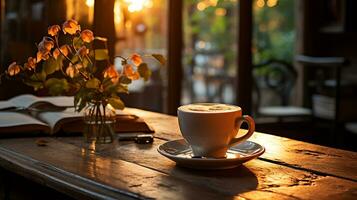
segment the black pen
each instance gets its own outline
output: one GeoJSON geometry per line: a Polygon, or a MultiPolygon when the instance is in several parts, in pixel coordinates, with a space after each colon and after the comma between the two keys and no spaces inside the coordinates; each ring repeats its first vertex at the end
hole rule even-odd
{"type": "Polygon", "coordinates": [[[130,133],[126,134],[118,134],[118,140],[121,141],[134,141],[135,143],[142,144],[148,144],[153,142],[153,135],[151,134],[139,133],[130,133]]]}

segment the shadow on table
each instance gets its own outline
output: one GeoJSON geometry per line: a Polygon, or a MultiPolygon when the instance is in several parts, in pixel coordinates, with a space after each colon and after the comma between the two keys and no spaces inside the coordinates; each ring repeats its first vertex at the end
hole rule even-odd
{"type": "Polygon", "coordinates": [[[201,170],[184,168],[179,166],[175,166],[170,173],[173,175],[179,176],[188,181],[196,184],[204,186],[216,191],[232,197],[237,195],[243,193],[257,189],[258,185],[258,179],[254,173],[248,168],[243,165],[232,169],[218,170],[201,170]]]}

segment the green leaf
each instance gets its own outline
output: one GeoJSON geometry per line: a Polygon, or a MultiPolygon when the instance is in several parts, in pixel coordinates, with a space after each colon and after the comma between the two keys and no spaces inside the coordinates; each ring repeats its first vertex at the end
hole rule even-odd
{"type": "Polygon", "coordinates": [[[81,112],[83,109],[84,108],[86,107],[87,103],[85,100],[81,99],[80,103],[77,107],[76,105],[76,110],[77,112],[81,112]]]}
{"type": "Polygon", "coordinates": [[[45,83],[45,87],[48,88],[50,94],[55,96],[63,94],[63,93],[68,91],[70,87],[69,86],[68,82],[64,79],[50,78],[45,83]]]}
{"type": "Polygon", "coordinates": [[[108,50],[106,49],[95,49],[95,59],[99,61],[101,60],[105,60],[109,58],[108,50]]]}
{"type": "Polygon", "coordinates": [[[86,88],[98,89],[100,85],[101,82],[97,78],[93,78],[89,80],[86,82],[86,88]]]}
{"type": "Polygon", "coordinates": [[[88,67],[90,63],[87,57],[85,57],[84,56],[83,61],[82,63],[84,68],[87,68],[88,67]]]}
{"type": "Polygon", "coordinates": [[[78,55],[74,55],[71,59],[71,63],[77,63],[79,60],[79,56],[78,55]]]}
{"type": "Polygon", "coordinates": [[[46,75],[45,71],[40,71],[42,72],[32,74],[30,78],[30,81],[34,81],[41,82],[46,80],[46,75]]]}
{"type": "Polygon", "coordinates": [[[73,39],[73,43],[74,45],[77,49],[83,46],[84,42],[83,41],[81,38],[82,37],[74,37],[73,39]]]}
{"type": "Polygon", "coordinates": [[[132,80],[125,76],[120,76],[119,81],[119,83],[125,84],[129,84],[133,81],[132,80]]]}
{"type": "Polygon", "coordinates": [[[145,81],[148,81],[152,73],[147,64],[145,63],[141,63],[138,67],[138,71],[141,77],[144,78],[145,81]]]}
{"type": "Polygon", "coordinates": [[[77,112],[81,112],[81,111],[87,104],[86,98],[84,98],[85,91],[84,88],[82,89],[75,95],[74,102],[75,109],[77,112]]]}
{"type": "Polygon", "coordinates": [[[125,108],[125,106],[121,99],[118,97],[113,97],[108,99],[109,104],[111,104],[115,109],[119,109],[121,110],[125,108]]]}
{"type": "Polygon", "coordinates": [[[165,65],[166,64],[166,60],[163,55],[159,54],[152,54],[152,55],[156,60],[160,62],[161,65],[165,65]]]}
{"type": "Polygon", "coordinates": [[[63,64],[62,62],[62,58],[59,57],[58,59],[53,59],[55,58],[51,57],[49,59],[44,62],[43,63],[43,71],[48,75],[53,73],[61,68],[63,64]]]}
{"type": "Polygon", "coordinates": [[[84,88],[80,88],[78,92],[75,94],[75,98],[74,103],[76,111],[79,112],[86,106],[88,102],[89,102],[94,99],[95,94],[94,89],[90,89],[86,88],[82,87],[84,88]]]}
{"type": "Polygon", "coordinates": [[[23,82],[25,83],[25,84],[34,88],[35,92],[36,91],[43,88],[43,82],[39,82],[27,80],[23,82]]]}
{"type": "Polygon", "coordinates": [[[127,85],[117,84],[116,88],[116,92],[119,93],[128,93],[128,86],[127,85]]]}

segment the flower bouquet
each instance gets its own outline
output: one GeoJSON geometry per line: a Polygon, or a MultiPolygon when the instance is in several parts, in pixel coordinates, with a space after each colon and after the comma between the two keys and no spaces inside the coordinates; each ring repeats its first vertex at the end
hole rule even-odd
{"type": "MultiPolygon", "coordinates": [[[[8,68],[1,76],[11,78],[22,80],[25,84],[31,86],[36,90],[44,90],[51,95],[74,95],[74,107],[77,112],[83,112],[85,125],[84,135],[87,142],[104,143],[108,143],[112,142],[114,138],[113,125],[115,122],[115,109],[124,109],[124,104],[118,95],[121,93],[128,93],[128,86],[133,81],[141,78],[147,81],[151,75],[150,69],[139,54],[135,53],[128,57],[116,56],[121,59],[122,68],[119,72],[110,61],[106,38],[95,36],[91,30],[87,29],[82,31],[80,26],[76,20],[68,20],[63,23],[62,28],[58,25],[53,25],[48,28],[48,35],[43,37],[42,41],[37,44],[37,51],[36,56],[28,58],[26,63],[21,65],[16,62],[11,63],[8,68]]],[[[146,55],[155,59],[163,65],[165,64],[165,60],[163,56],[159,54],[146,55]]]]}

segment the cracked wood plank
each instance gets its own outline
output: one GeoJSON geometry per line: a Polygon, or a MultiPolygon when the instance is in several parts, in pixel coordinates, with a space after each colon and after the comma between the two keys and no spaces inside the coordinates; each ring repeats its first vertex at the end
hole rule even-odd
{"type": "MultiPolygon", "coordinates": [[[[159,145],[165,142],[164,140],[156,139],[153,145],[139,145],[128,142],[122,143],[119,147],[112,151],[104,152],[103,156],[114,157],[136,163],[139,165],[154,169],[178,178],[189,180],[193,183],[233,196],[238,195],[250,199],[272,198],[305,199],[313,199],[317,197],[320,199],[327,199],[334,197],[340,199],[353,199],[357,194],[357,183],[355,182],[334,177],[320,175],[307,171],[299,170],[276,164],[259,160],[253,160],[238,168],[229,170],[217,171],[205,171],[188,169],[176,167],[175,163],[160,155],[156,150],[159,145]]],[[[60,139],[64,142],[69,142],[76,145],[80,144],[80,138],[73,138],[71,139],[60,139]]]]}
{"type": "Polygon", "coordinates": [[[219,170],[211,171],[186,169],[181,167],[177,167],[174,162],[160,155],[157,151],[157,146],[167,141],[156,139],[152,145],[139,145],[132,143],[121,145],[113,151],[109,151],[102,154],[108,157],[122,159],[149,168],[154,169],[180,179],[187,180],[193,183],[216,191],[234,197],[238,195],[244,198],[264,199],[266,195],[259,195],[264,193],[268,193],[267,197],[271,198],[306,199],[329,199],[333,197],[340,199],[353,199],[357,194],[357,182],[351,181],[329,176],[325,176],[319,175],[306,171],[294,169],[281,165],[259,160],[253,160],[237,168],[228,170],[219,170]]]}
{"type": "MultiPolygon", "coordinates": [[[[249,139],[262,145],[266,148],[266,152],[260,157],[260,159],[291,167],[298,169],[308,170],[315,173],[343,178],[350,180],[357,181],[357,153],[338,149],[321,146],[299,141],[257,132],[249,139]]],[[[183,138],[180,134],[177,118],[173,116],[130,108],[126,109],[132,113],[141,117],[156,130],[155,137],[161,138],[165,140],[173,140],[183,138]]]]}
{"type": "MultiPolygon", "coordinates": [[[[357,183],[351,181],[325,176],[320,176],[312,173],[258,160],[253,160],[238,168],[227,170],[210,171],[200,170],[194,170],[176,167],[174,163],[159,154],[155,148],[166,141],[156,139],[153,145],[139,145],[128,142],[120,143],[115,149],[101,152],[100,155],[86,154],[77,145],[81,145],[82,137],[66,137],[56,139],[48,138],[48,146],[40,147],[35,144],[35,138],[0,140],[0,154],[1,164],[4,165],[4,159],[18,166],[19,164],[16,160],[25,160],[24,166],[35,166],[35,173],[29,178],[33,179],[38,174],[46,174],[46,177],[40,177],[41,182],[67,194],[82,192],[82,196],[93,195],[96,199],[102,197],[103,199],[124,197],[130,198],[187,199],[201,198],[208,199],[311,199],[313,198],[328,199],[332,197],[341,197],[338,199],[353,199],[357,193],[357,183]],[[49,176],[55,177],[63,182],[68,182],[87,191],[80,191],[65,184],[53,184],[49,176]],[[96,195],[85,193],[87,192],[97,193],[96,195]]],[[[17,174],[23,172],[25,176],[29,174],[27,170],[18,168],[17,174]]]]}
{"type": "Polygon", "coordinates": [[[45,185],[79,199],[148,199],[196,199],[203,196],[207,199],[230,199],[230,196],[218,193],[207,188],[199,187],[187,181],[175,178],[166,174],[128,162],[118,159],[100,156],[83,151],[79,147],[69,144],[64,143],[52,138],[48,138],[49,143],[44,147],[37,146],[35,142],[37,138],[19,138],[17,139],[8,139],[0,140],[0,166],[39,183],[45,185]]]}
{"type": "MultiPolygon", "coordinates": [[[[114,151],[102,152],[103,156],[82,154],[79,147],[81,138],[65,138],[51,139],[47,147],[39,147],[35,145],[36,138],[14,139],[0,140],[0,150],[1,165],[6,168],[10,168],[22,175],[66,193],[71,193],[74,197],[111,198],[144,198],[148,197],[161,198],[200,198],[204,197],[208,199],[292,199],[353,199],[357,194],[356,181],[338,178],[325,172],[310,170],[290,162],[289,158],[283,162],[267,158],[263,160],[254,160],[236,169],[220,171],[206,171],[177,168],[173,162],[163,157],[156,152],[156,147],[165,141],[180,138],[176,118],[144,111],[133,110],[135,114],[142,116],[145,120],[155,128],[157,132],[156,137],[163,138],[163,140],[156,139],[154,145],[138,145],[126,143],[114,151]]],[[[294,151],[292,155],[301,153],[306,157],[319,155],[313,148],[301,151],[294,151]]],[[[285,140],[275,146],[282,149],[278,151],[270,148],[272,155],[287,148],[285,140]]],[[[274,136],[260,134],[267,137],[266,141],[274,140],[274,136]]],[[[331,149],[335,152],[329,152],[325,155],[336,155],[337,150],[331,149]]],[[[298,142],[298,144],[307,145],[311,144],[298,142]]],[[[261,139],[258,132],[256,136],[261,139]]]]}

